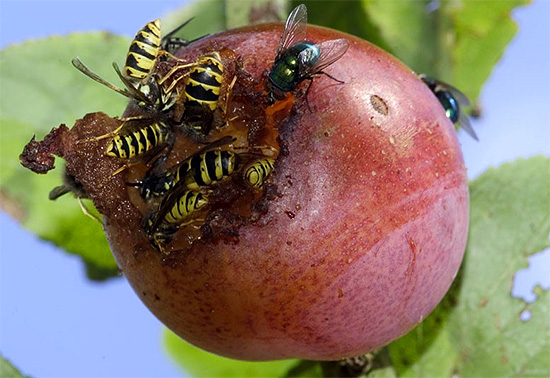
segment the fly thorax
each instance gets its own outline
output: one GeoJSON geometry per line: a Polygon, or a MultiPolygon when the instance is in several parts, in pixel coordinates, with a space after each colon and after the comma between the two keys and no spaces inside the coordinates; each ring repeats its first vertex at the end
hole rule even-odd
{"type": "Polygon", "coordinates": [[[442,105],[446,113],[446,115],[454,124],[458,121],[460,109],[458,103],[454,97],[448,92],[444,91],[436,92],[436,96],[442,105]]]}

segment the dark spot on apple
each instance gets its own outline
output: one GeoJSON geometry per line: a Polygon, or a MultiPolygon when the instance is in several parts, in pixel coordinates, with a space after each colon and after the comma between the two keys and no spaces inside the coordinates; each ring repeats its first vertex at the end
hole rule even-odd
{"type": "Polygon", "coordinates": [[[388,115],[388,106],[386,102],[380,97],[376,95],[371,95],[370,100],[371,104],[376,111],[381,114],[385,116],[388,115]]]}

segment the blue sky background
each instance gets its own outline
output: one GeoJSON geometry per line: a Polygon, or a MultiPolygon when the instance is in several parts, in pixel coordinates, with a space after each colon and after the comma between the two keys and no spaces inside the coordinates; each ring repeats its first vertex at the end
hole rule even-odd
{"type": "MultiPolygon", "coordinates": [[[[67,254],[33,236],[4,214],[0,214],[0,354],[9,359],[25,373],[37,377],[173,377],[182,375],[164,353],[161,342],[162,326],[138,299],[123,277],[103,283],[87,281],[79,258],[67,254]]],[[[550,153],[550,1],[535,0],[533,4],[515,11],[514,16],[521,28],[482,92],[483,117],[472,122],[481,142],[476,142],[463,132],[459,133],[470,178],[474,178],[488,168],[517,158],[550,153]]],[[[143,24],[181,6],[185,1],[2,1],[0,5],[0,47],[34,38],[77,31],[107,30],[132,37],[143,24]]],[[[534,300],[525,288],[539,275],[541,280],[550,269],[550,252],[531,258],[539,273],[521,274],[527,280],[517,286],[516,292],[523,292],[527,299],[534,300]]],[[[544,172],[548,176],[550,186],[550,172],[544,172]]]]}

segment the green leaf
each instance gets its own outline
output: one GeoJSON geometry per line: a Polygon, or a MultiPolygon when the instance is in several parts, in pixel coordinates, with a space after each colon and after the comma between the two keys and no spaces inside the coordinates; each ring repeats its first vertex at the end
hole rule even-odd
{"type": "Polygon", "coordinates": [[[0,377],[5,378],[23,378],[27,377],[22,374],[15,366],[13,366],[11,362],[0,355],[0,377]]]}
{"type": "Polygon", "coordinates": [[[437,59],[436,28],[436,18],[434,13],[428,11],[429,0],[403,1],[363,0],[362,4],[371,21],[376,27],[381,37],[392,53],[418,72],[424,72],[434,65],[437,59]]]}
{"type": "MultiPolygon", "coordinates": [[[[447,1],[435,2],[427,0],[412,0],[390,1],[385,0],[319,1],[304,1],[307,6],[309,22],[338,29],[368,40],[396,56],[418,73],[423,72],[431,76],[451,83],[469,96],[471,100],[476,100],[484,83],[488,78],[494,66],[517,31],[517,26],[510,16],[511,11],[516,7],[527,4],[529,0],[489,1],[447,1]],[[434,5],[439,5],[439,9],[434,9],[434,5]]],[[[295,0],[293,6],[303,2],[295,0]]]]}
{"type": "Polygon", "coordinates": [[[163,30],[169,31],[174,29],[191,18],[195,18],[189,24],[175,35],[190,40],[221,31],[226,28],[225,0],[198,0],[189,5],[172,12],[163,17],[163,30]]]}
{"type": "Polygon", "coordinates": [[[264,22],[269,22],[280,21],[285,20],[290,10],[289,7],[290,0],[226,0],[225,5],[225,10],[227,18],[227,28],[231,28],[264,22]]]}
{"type": "MultiPolygon", "coordinates": [[[[193,377],[266,377],[284,377],[293,366],[297,364],[298,360],[287,360],[264,362],[250,362],[230,359],[213,354],[199,349],[187,343],[171,332],[166,330],[164,334],[164,344],[170,356],[185,372],[193,377]]],[[[302,377],[312,377],[320,375],[307,375],[296,375],[302,377]]],[[[313,370],[313,374],[318,374],[318,371],[313,370]]]]}
{"type": "Polygon", "coordinates": [[[191,40],[208,34],[212,34],[227,29],[246,25],[253,23],[284,20],[288,13],[288,7],[289,0],[198,0],[189,5],[170,13],[164,17],[163,21],[166,26],[165,30],[172,30],[193,16],[195,19],[180,32],[176,34],[186,39],[191,40]]]}
{"type": "Polygon", "coordinates": [[[329,27],[360,37],[382,48],[391,52],[390,46],[381,34],[377,24],[373,21],[360,0],[338,1],[327,1],[309,0],[305,1],[297,0],[292,1],[292,8],[302,3],[306,5],[308,10],[308,23],[329,27]]]}
{"type": "Polygon", "coordinates": [[[527,4],[528,0],[486,1],[464,1],[459,4],[452,2],[444,3],[445,13],[449,15],[454,25],[456,31],[454,44],[450,47],[452,53],[453,69],[453,81],[466,94],[472,99],[476,99],[480,93],[482,84],[487,80],[494,66],[500,59],[506,46],[517,32],[517,26],[510,16],[511,11],[516,7],[527,4]]]}
{"type": "Polygon", "coordinates": [[[527,258],[550,245],[548,238],[550,230],[550,158],[540,157],[519,160],[488,171],[472,182],[470,187],[471,203],[471,217],[469,241],[463,265],[453,285],[440,305],[421,325],[404,337],[389,345],[390,354],[399,376],[415,377],[430,376],[450,377],[455,373],[464,377],[521,377],[550,375],[550,325],[548,321],[550,314],[550,296],[549,292],[539,293],[539,297],[534,303],[528,304],[510,296],[515,273],[528,265],[527,258]],[[526,309],[531,312],[531,319],[525,322],[520,319],[520,314],[526,309]]]}
{"type": "Polygon", "coordinates": [[[530,305],[532,316],[531,321],[523,322],[519,317],[526,304],[522,300],[510,297],[515,272],[528,266],[527,257],[549,246],[548,235],[550,231],[550,158],[537,157],[526,160],[520,160],[488,171],[471,184],[471,229],[469,237],[468,252],[463,269],[463,279],[458,298],[458,305],[449,320],[452,340],[461,357],[460,369],[463,376],[530,376],[532,371],[544,371],[546,376],[550,375],[550,359],[536,359],[532,357],[545,351],[550,356],[550,326],[548,315],[550,311],[550,297],[546,294],[530,305]]]}
{"type": "Polygon", "coordinates": [[[453,347],[447,321],[450,307],[446,306],[447,301],[443,301],[423,322],[407,335],[390,344],[388,347],[392,360],[394,369],[399,377],[451,377],[457,358],[455,349],[453,347]]]}
{"type": "MultiPolygon", "coordinates": [[[[117,269],[101,226],[83,214],[78,203],[70,194],[53,201],[48,200],[49,191],[62,183],[63,159],[56,160],[57,169],[46,175],[37,175],[23,168],[19,163],[19,155],[25,145],[35,133],[39,140],[54,127],[62,123],[72,126],[75,120],[90,112],[101,110],[114,116],[122,113],[126,103],[125,98],[93,81],[72,67],[71,59],[76,55],[94,71],[109,81],[118,82],[111,66],[112,61],[122,62],[129,43],[128,39],[105,33],[87,33],[29,41],[0,50],[0,81],[2,89],[0,100],[0,189],[3,199],[3,208],[11,213],[28,229],[43,239],[51,241],[71,253],[80,255],[87,265],[89,277],[96,279],[102,279],[116,274],[117,269]]],[[[90,201],[85,200],[87,208],[94,208],[90,201]]]]}

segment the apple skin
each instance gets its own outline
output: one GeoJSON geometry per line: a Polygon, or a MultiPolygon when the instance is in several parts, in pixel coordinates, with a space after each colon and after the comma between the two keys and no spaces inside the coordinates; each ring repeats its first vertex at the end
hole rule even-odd
{"type": "MultiPolygon", "coordinates": [[[[308,40],[315,42],[346,37],[351,44],[345,56],[324,70],[343,84],[323,75],[316,77],[308,93],[310,111],[304,101],[297,100],[294,112],[279,129],[289,154],[278,160],[271,181],[282,194],[269,202],[268,210],[258,223],[240,228],[238,243],[196,243],[190,252],[173,255],[168,263],[162,264],[158,251],[146,247],[137,254],[135,246],[136,211],[125,197],[117,197],[118,208],[104,209],[106,230],[116,261],[136,293],[157,318],[179,336],[198,347],[228,357],[254,361],[293,358],[317,360],[335,360],[362,354],[384,345],[408,332],[432,311],[445,294],[459,268],[467,240],[469,200],[465,166],[454,128],[436,98],[411,70],[391,55],[363,40],[330,29],[308,26],[308,40]]],[[[232,30],[205,38],[178,53],[180,57],[193,58],[199,53],[222,47],[230,48],[243,57],[244,68],[258,81],[271,66],[282,28],[279,23],[232,30]]]]}

